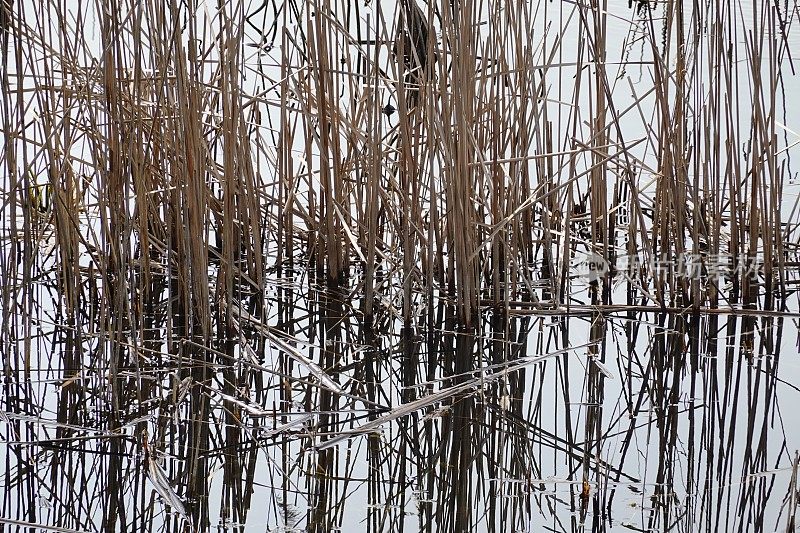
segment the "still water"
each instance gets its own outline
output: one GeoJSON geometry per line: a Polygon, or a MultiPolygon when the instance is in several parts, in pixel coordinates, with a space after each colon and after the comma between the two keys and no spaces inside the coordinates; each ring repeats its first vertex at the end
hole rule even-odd
{"type": "MultiPolygon", "coordinates": [[[[796,531],[800,438],[800,323],[797,248],[787,245],[787,270],[778,292],[756,272],[757,300],[745,303],[731,278],[704,276],[699,283],[722,294],[717,308],[627,300],[632,291],[654,290],[615,272],[607,305],[593,306],[591,281],[576,264],[568,273],[572,290],[557,307],[540,304],[552,295],[546,280],[535,279],[528,300],[495,307],[485,293],[476,325],[462,326],[450,293],[415,295],[411,320],[401,320],[403,278],[396,272],[385,273],[373,324],[363,321],[363,271],[354,266],[345,288],[328,286],[301,250],[291,262],[269,226],[265,294],[253,294],[241,278],[220,298],[221,259],[209,260],[207,294],[218,321],[224,315],[229,330],[212,340],[190,329],[179,303],[177,266],[153,262],[152,288],[140,288],[140,262],[126,272],[124,299],[87,261],[76,261],[81,296],[78,316],[64,316],[62,257],[51,254],[58,229],[48,220],[37,222],[36,250],[22,249],[6,238],[16,227],[4,216],[3,294],[26,294],[19,302],[3,297],[2,349],[5,369],[0,417],[1,531],[433,532],[646,531],[796,531]],[[125,328],[113,326],[118,308],[144,301],[125,328]],[[24,257],[24,276],[15,277],[13,258],[24,257]],[[31,291],[13,292],[23,278],[31,291]]],[[[653,53],[673,58],[657,43],[670,2],[659,2],[639,13],[624,0],[606,5],[606,57],[611,97],[623,113],[618,124],[630,138],[650,138],[652,109],[630,111],[656,104],[640,96],[651,90],[653,53]]],[[[552,117],[577,117],[572,132],[555,120],[555,139],[583,135],[592,99],[568,95],[583,68],[577,45],[583,30],[573,2],[542,2],[530,24],[540,57],[566,67],[545,69],[543,98],[552,117]],[[558,59],[547,54],[560,38],[558,59]]],[[[800,89],[791,61],[800,54],[797,4],[776,1],[782,32],[768,32],[762,41],[781,44],[762,52],[750,72],[768,71],[772,57],[780,57],[780,89],[772,90],[781,148],[776,160],[787,169],[777,223],[788,244],[796,244],[798,183],[790,159],[799,155],[800,108],[793,97],[800,89]]],[[[247,76],[280,71],[281,45],[264,46],[260,31],[241,23],[247,76]]],[[[642,162],[635,183],[643,195],[655,194],[655,152],[644,142],[629,151],[642,162]]],[[[699,59],[690,123],[708,103],[705,94],[719,73],[699,59]]],[[[719,30],[699,15],[683,22],[700,41],[691,53],[701,57],[719,30]]],[[[747,37],[764,26],[760,18],[733,17],[742,65],[748,61],[747,37]]],[[[277,6],[235,5],[266,28],[279,23],[277,6]]],[[[733,105],[746,133],[753,118],[753,95],[744,90],[733,105]]],[[[102,27],[86,23],[90,55],[95,57],[102,27]]],[[[80,213],[84,241],[101,226],[86,213],[80,213]]],[[[275,142],[256,167],[271,177],[275,142]]],[[[737,2],[736,14],[751,13],[754,3],[737,2]]],[[[363,2],[364,13],[379,18],[375,3],[363,2]]],[[[30,92],[50,90],[50,81],[40,81],[30,92]]],[[[530,269],[534,279],[543,263],[539,256],[530,269]]],[[[274,204],[262,206],[271,224],[274,204]]],[[[396,125],[396,117],[386,116],[383,127],[396,125]]],[[[276,186],[265,177],[261,191],[276,186]]],[[[136,252],[145,244],[124,242],[136,252]]]]}

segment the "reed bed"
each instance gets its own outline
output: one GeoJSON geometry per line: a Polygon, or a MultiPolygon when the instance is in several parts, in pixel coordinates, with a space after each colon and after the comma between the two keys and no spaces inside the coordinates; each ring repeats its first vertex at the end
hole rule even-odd
{"type": "Polygon", "coordinates": [[[797,507],[797,443],[781,403],[795,397],[797,377],[778,363],[796,352],[800,255],[798,184],[791,157],[798,153],[793,55],[797,55],[796,3],[655,2],[305,1],[274,2],[0,1],[2,116],[2,219],[0,223],[3,481],[2,527],[72,531],[241,531],[267,523],[270,530],[487,531],[604,529],[615,522],[641,530],[762,530],[776,523],[793,532],[797,507]]]}

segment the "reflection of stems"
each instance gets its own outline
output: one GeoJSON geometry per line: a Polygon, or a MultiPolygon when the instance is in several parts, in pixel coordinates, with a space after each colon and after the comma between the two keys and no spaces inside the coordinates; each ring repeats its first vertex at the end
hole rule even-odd
{"type": "Polygon", "coordinates": [[[790,483],[790,488],[788,496],[787,518],[786,533],[790,533],[796,531],[796,514],[798,502],[798,473],[800,465],[800,454],[796,450],[792,471],[792,475],[790,483]]]}

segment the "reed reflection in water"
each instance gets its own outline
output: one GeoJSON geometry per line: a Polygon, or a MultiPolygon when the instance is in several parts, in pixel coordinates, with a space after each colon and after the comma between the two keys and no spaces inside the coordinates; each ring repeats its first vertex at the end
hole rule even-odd
{"type": "Polygon", "coordinates": [[[196,380],[190,339],[180,345],[186,352],[132,369],[120,369],[120,410],[108,409],[107,378],[90,368],[67,383],[37,371],[27,383],[6,387],[6,401],[17,401],[18,410],[4,413],[4,515],[8,524],[45,523],[71,530],[244,531],[542,531],[599,531],[618,528],[651,531],[792,531],[797,499],[797,401],[797,318],[763,315],[624,312],[586,315],[507,316],[491,313],[472,331],[457,327],[452,306],[440,305],[416,327],[381,334],[360,325],[346,299],[322,292],[303,306],[289,290],[268,326],[244,317],[240,325],[249,341],[228,363],[205,364],[206,381],[196,380]],[[326,368],[329,382],[316,379],[308,367],[326,368]],[[32,412],[34,399],[46,408],[32,412]]]}

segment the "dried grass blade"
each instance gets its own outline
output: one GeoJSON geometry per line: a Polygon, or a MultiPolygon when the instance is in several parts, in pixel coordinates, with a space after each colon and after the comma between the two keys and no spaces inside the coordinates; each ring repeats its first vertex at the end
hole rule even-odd
{"type": "Polygon", "coordinates": [[[325,387],[338,394],[346,394],[344,390],[325,373],[325,371],[300,352],[282,340],[273,333],[270,328],[244,310],[235,305],[231,305],[231,310],[236,317],[247,320],[253,326],[266,338],[273,344],[303,365],[307,368],[312,375],[320,381],[325,387]]]}
{"type": "Polygon", "coordinates": [[[150,453],[147,457],[148,467],[147,474],[156,491],[169,506],[179,515],[188,522],[190,521],[184,507],[181,499],[178,495],[172,488],[163,470],[150,453]]]}
{"type": "Polygon", "coordinates": [[[520,359],[506,368],[487,374],[482,374],[457,385],[443,389],[435,393],[425,396],[406,404],[401,405],[388,413],[364,424],[352,430],[344,432],[322,443],[317,449],[322,450],[332,447],[348,439],[352,436],[371,432],[391,421],[428,407],[464,392],[481,387],[485,384],[494,381],[523,368],[569,352],[578,349],[578,347],[569,347],[571,348],[556,351],[547,354],[520,359]]]}

